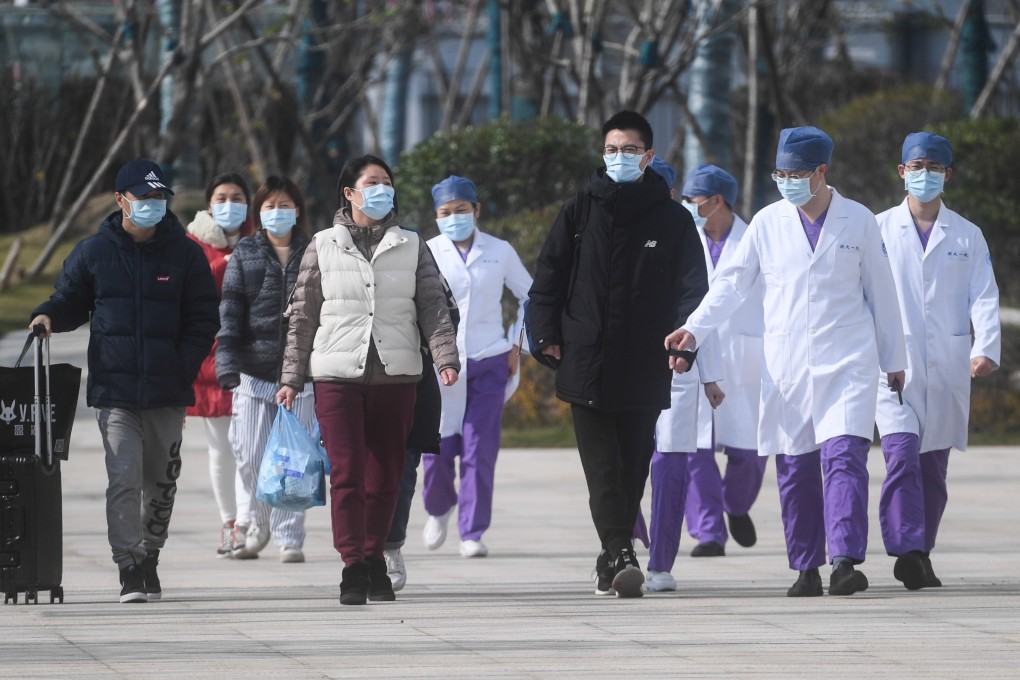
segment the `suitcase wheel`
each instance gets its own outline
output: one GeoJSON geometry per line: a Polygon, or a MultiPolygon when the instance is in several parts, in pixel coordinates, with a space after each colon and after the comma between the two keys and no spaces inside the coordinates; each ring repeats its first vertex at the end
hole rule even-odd
{"type": "Polygon", "coordinates": [[[54,603],[56,601],[62,604],[64,601],[64,592],[62,586],[58,586],[50,590],[50,604],[54,603]]]}
{"type": "Polygon", "coordinates": [[[27,604],[29,603],[38,604],[38,591],[34,590],[27,590],[25,594],[25,603],[27,604]]]}
{"type": "Polygon", "coordinates": [[[4,600],[5,605],[9,603],[18,604],[18,595],[17,590],[13,592],[5,592],[5,602],[4,600]]]}

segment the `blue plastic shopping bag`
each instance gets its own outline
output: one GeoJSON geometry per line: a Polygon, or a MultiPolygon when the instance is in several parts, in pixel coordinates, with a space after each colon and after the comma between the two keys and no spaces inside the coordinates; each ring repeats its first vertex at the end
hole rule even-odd
{"type": "Polygon", "coordinates": [[[325,478],[329,464],[324,451],[316,439],[310,436],[293,413],[280,405],[270,435],[260,469],[256,491],[256,500],[278,508],[295,511],[305,510],[311,507],[325,505],[325,478]]]}

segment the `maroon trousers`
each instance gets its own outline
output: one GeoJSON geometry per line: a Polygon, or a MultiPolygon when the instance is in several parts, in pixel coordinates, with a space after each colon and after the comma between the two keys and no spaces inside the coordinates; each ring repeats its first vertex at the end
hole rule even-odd
{"type": "Polygon", "coordinates": [[[323,441],[331,464],[330,485],[333,544],[347,567],[369,557],[382,558],[386,539],[397,503],[400,480],[404,465],[406,440],[412,424],[416,390],[415,383],[390,385],[362,385],[319,382],[314,384],[317,416],[323,441]]]}

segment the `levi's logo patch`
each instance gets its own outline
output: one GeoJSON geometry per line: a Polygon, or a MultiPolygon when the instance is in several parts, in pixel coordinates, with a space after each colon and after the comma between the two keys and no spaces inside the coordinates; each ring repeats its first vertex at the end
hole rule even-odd
{"type": "Polygon", "coordinates": [[[170,275],[166,274],[156,275],[156,281],[160,283],[169,283],[170,281],[170,275]]]}

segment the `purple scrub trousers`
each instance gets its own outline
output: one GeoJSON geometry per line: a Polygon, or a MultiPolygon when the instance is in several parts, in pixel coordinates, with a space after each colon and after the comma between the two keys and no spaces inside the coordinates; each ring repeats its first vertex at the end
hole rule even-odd
{"type": "Polygon", "coordinates": [[[650,470],[652,488],[651,501],[650,540],[649,558],[646,566],[649,571],[669,572],[673,567],[679,548],[687,491],[689,483],[688,468],[688,460],[698,455],[678,452],[661,452],[657,450],[653,453],[650,470]]]}
{"type": "Polygon", "coordinates": [[[921,453],[919,436],[911,433],[894,433],[882,437],[881,443],[886,462],[887,474],[882,486],[879,508],[882,535],[887,554],[899,556],[912,551],[930,552],[934,547],[938,530],[948,499],[946,480],[948,464],[949,448],[921,453]]]}
{"type": "Polygon", "coordinates": [[[758,455],[756,450],[725,447],[726,461],[725,476],[721,475],[714,454],[707,450],[699,449],[697,454],[689,456],[688,469],[690,479],[685,510],[688,532],[700,543],[714,542],[725,546],[728,536],[722,513],[739,516],[747,515],[761,488],[768,457],[758,455]]]}
{"type": "Polygon", "coordinates": [[[461,540],[479,540],[491,521],[495,466],[500,443],[501,419],[508,376],[508,352],[479,360],[468,359],[467,368],[466,405],[461,434],[445,437],[441,440],[439,455],[423,454],[424,470],[423,498],[428,515],[439,516],[446,514],[454,505],[458,505],[458,526],[461,540]],[[460,456],[460,493],[455,488],[455,459],[460,456]]]}
{"type": "Polygon", "coordinates": [[[826,563],[826,538],[830,557],[847,557],[856,564],[864,561],[868,534],[867,502],[869,477],[866,465],[870,444],[869,439],[850,435],[841,435],[825,441],[820,450],[794,456],[780,454],[776,456],[776,467],[782,514],[790,568],[796,570],[816,569],[826,563]]]}

